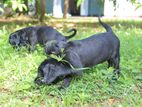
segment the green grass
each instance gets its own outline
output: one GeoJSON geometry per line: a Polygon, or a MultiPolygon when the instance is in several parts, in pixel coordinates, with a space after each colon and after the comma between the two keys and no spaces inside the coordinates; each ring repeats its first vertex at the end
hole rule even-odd
{"type": "MultiPolygon", "coordinates": [[[[8,38],[10,33],[20,28],[32,25],[37,25],[37,22],[29,23],[24,24],[12,22],[8,23],[1,23],[0,26],[0,107],[25,107],[29,106],[36,107],[67,107],[71,106],[78,107],[82,106],[85,107],[94,107],[94,106],[98,107],[102,106],[107,107],[115,106],[116,107],[138,107],[142,106],[142,28],[141,21],[128,21],[118,20],[114,21],[108,20],[107,21],[112,27],[114,31],[120,39],[121,43],[121,61],[120,66],[122,75],[118,81],[112,81],[111,79],[113,68],[107,69],[107,63],[103,63],[96,66],[90,70],[85,70],[82,77],[74,77],[72,82],[70,86],[65,90],[58,90],[57,88],[60,86],[61,82],[59,84],[50,86],[37,86],[33,81],[37,74],[37,70],[38,66],[46,57],[43,50],[40,46],[32,53],[28,53],[28,51],[24,48],[19,52],[13,49],[8,43],[8,38]]],[[[104,30],[100,25],[92,23],[75,23],[76,27],[78,30],[78,35],[72,40],[79,39],[88,37],[93,34],[99,32],[103,32],[104,30]]],[[[62,32],[67,32],[67,27],[58,30],[62,32]]]]}

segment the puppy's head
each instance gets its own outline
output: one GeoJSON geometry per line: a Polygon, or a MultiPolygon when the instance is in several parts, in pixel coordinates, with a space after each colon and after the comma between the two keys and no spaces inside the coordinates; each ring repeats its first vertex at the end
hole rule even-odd
{"type": "Polygon", "coordinates": [[[47,42],[45,46],[45,53],[50,55],[51,54],[56,54],[56,55],[61,53],[62,51],[62,49],[64,49],[67,42],[65,41],[54,41],[56,40],[48,42],[47,42]]]}
{"type": "Polygon", "coordinates": [[[9,37],[9,42],[12,46],[17,48],[20,44],[20,36],[15,32],[16,33],[12,33],[9,37]]]}
{"type": "Polygon", "coordinates": [[[9,43],[15,48],[22,46],[24,46],[28,43],[27,42],[26,32],[22,30],[19,30],[15,32],[11,34],[10,33],[9,39],[9,43]]]}
{"type": "Polygon", "coordinates": [[[52,60],[46,60],[43,62],[41,64],[38,69],[38,74],[35,80],[35,84],[36,83],[39,85],[45,84],[49,85],[57,82],[60,80],[61,80],[67,75],[71,74],[70,68],[69,70],[65,65],[61,64],[63,63],[57,62],[56,60],[50,59],[52,60]]]}

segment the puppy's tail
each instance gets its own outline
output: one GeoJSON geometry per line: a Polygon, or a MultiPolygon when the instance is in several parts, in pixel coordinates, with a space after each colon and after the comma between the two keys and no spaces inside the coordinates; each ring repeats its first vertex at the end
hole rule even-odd
{"type": "Polygon", "coordinates": [[[74,32],[69,36],[64,37],[68,40],[69,39],[70,39],[76,35],[77,31],[77,30],[73,28],[74,29],[70,29],[67,33],[74,32]]]}
{"type": "Polygon", "coordinates": [[[112,30],[110,26],[105,23],[101,21],[100,16],[98,18],[100,24],[105,28],[107,32],[112,32],[112,30]]]}

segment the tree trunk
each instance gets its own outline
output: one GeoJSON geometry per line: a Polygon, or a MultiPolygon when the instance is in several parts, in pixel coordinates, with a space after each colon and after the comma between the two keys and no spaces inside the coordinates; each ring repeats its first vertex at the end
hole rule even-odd
{"type": "Polygon", "coordinates": [[[46,1],[45,0],[41,0],[41,11],[40,18],[39,19],[41,23],[44,19],[46,7],[46,1]]]}
{"type": "Polygon", "coordinates": [[[46,0],[36,0],[36,5],[35,3],[36,7],[36,13],[37,19],[38,17],[40,22],[42,22],[44,19],[46,7],[46,0]]]}
{"type": "Polygon", "coordinates": [[[69,4],[69,0],[64,0],[64,13],[63,18],[67,18],[68,8],[69,4]]]}

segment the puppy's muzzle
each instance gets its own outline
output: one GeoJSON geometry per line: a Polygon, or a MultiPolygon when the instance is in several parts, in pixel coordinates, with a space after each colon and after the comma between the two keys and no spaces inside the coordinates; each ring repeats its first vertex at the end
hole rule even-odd
{"type": "Polygon", "coordinates": [[[37,85],[42,85],[44,83],[42,82],[40,77],[36,77],[34,81],[37,85]]]}

